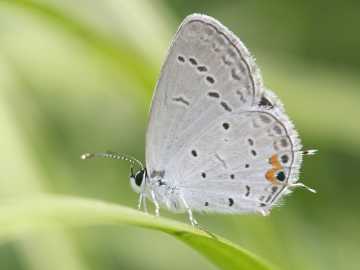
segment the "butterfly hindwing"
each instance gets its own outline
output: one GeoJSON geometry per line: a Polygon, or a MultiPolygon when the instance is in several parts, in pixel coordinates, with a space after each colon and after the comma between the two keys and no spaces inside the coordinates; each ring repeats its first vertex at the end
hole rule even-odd
{"type": "Polygon", "coordinates": [[[174,162],[171,170],[176,171],[176,163],[181,169],[177,171],[176,179],[181,179],[176,185],[181,189],[186,190],[184,196],[190,205],[196,205],[195,210],[200,206],[202,211],[223,212],[252,212],[270,209],[277,200],[292,172],[295,160],[294,146],[284,126],[277,119],[267,112],[261,111],[248,111],[242,112],[225,114],[214,121],[206,132],[201,133],[184,147],[178,154],[178,158],[174,162]],[[277,177],[277,173],[283,173],[285,178],[277,177]]]}

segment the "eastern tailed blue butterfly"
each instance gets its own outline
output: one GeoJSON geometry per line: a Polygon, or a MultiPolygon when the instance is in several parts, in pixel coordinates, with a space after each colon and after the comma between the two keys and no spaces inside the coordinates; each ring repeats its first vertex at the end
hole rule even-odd
{"type": "Polygon", "coordinates": [[[157,216],[161,205],[174,212],[188,212],[191,224],[197,224],[192,211],[242,214],[258,212],[264,215],[268,214],[271,208],[294,187],[304,187],[313,192],[316,192],[298,181],[299,172],[303,154],[314,154],[315,150],[301,151],[302,145],[293,124],[285,113],[283,106],[274,93],[264,87],[258,67],[245,46],[232,32],[215,19],[204,15],[194,14],[187,17],[180,26],[171,45],[154,93],[146,139],[146,168],[134,158],[110,152],[93,154],[83,154],[83,159],[99,156],[126,160],[139,167],[135,175],[131,167],[130,183],[134,190],[140,193],[138,206],[146,211],[146,198],[154,203],[157,216]]]}

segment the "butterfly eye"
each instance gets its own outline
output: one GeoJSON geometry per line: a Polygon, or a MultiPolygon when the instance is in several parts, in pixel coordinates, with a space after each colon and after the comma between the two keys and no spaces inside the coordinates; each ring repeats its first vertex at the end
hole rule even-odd
{"type": "Polygon", "coordinates": [[[285,180],[286,177],[283,171],[281,171],[277,173],[276,176],[277,180],[281,181],[281,182],[285,180]]]}
{"type": "Polygon", "coordinates": [[[140,170],[142,171],[137,172],[134,178],[135,179],[135,183],[137,186],[141,186],[142,183],[145,170],[140,170]]]}

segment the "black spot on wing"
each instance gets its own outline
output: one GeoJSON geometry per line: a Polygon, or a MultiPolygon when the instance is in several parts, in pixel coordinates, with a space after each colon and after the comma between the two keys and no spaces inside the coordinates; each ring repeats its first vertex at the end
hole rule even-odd
{"type": "Polygon", "coordinates": [[[221,100],[220,104],[226,111],[230,112],[233,110],[231,108],[226,102],[222,101],[221,100]]]}
{"type": "Polygon", "coordinates": [[[172,99],[173,101],[181,103],[187,106],[191,105],[190,104],[190,102],[185,99],[186,98],[179,96],[181,97],[175,97],[172,99]]]}
{"type": "Polygon", "coordinates": [[[260,101],[258,105],[261,106],[266,107],[273,108],[273,104],[266,98],[263,96],[262,96],[260,101]]]}
{"type": "Polygon", "coordinates": [[[222,124],[223,128],[226,130],[228,130],[230,126],[229,123],[226,122],[222,124]]]}
{"type": "Polygon", "coordinates": [[[182,56],[178,56],[177,58],[179,62],[185,62],[185,58],[182,56]]]}
{"type": "Polygon", "coordinates": [[[189,58],[189,62],[193,65],[197,65],[197,62],[195,58],[189,58]]]}
{"type": "Polygon", "coordinates": [[[288,155],[285,154],[281,156],[281,159],[282,163],[286,163],[290,160],[289,159],[288,155]]]}
{"type": "Polygon", "coordinates": [[[217,92],[208,92],[208,96],[215,98],[219,98],[220,96],[221,95],[217,92]]]}
{"type": "Polygon", "coordinates": [[[250,194],[250,186],[246,185],[246,191],[245,195],[247,198],[250,194]]]}
{"type": "Polygon", "coordinates": [[[283,171],[279,171],[281,172],[278,172],[276,176],[277,180],[281,181],[281,182],[285,180],[286,178],[285,173],[283,171]]]}
{"type": "Polygon", "coordinates": [[[214,84],[215,83],[215,79],[211,76],[206,76],[206,82],[207,80],[210,84],[214,84]]]}
{"type": "Polygon", "coordinates": [[[230,207],[234,205],[234,199],[230,198],[228,198],[229,204],[230,207]]]}
{"type": "Polygon", "coordinates": [[[199,72],[206,72],[208,69],[207,70],[206,66],[198,66],[197,69],[199,72]]]}

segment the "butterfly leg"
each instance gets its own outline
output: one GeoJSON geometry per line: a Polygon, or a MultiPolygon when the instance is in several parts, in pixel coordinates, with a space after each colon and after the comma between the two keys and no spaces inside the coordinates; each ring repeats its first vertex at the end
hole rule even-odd
{"type": "Polygon", "coordinates": [[[146,201],[146,197],[144,195],[143,197],[143,201],[142,199],[144,211],[146,213],[148,213],[148,210],[146,201]]]}
{"type": "Polygon", "coordinates": [[[180,196],[181,199],[183,204],[185,207],[188,214],[189,220],[192,226],[198,226],[198,222],[196,220],[193,216],[192,210],[191,209],[183,197],[184,196],[180,196]]]}
{"type": "Polygon", "coordinates": [[[143,192],[140,192],[138,202],[138,207],[137,205],[138,210],[141,210],[142,205],[143,206],[144,212],[147,213],[148,213],[148,211],[146,201],[146,197],[145,197],[143,192]]]}
{"type": "Polygon", "coordinates": [[[155,206],[155,214],[156,216],[160,216],[160,207],[158,202],[156,198],[156,196],[153,190],[151,192],[152,199],[155,206]]]}
{"type": "Polygon", "coordinates": [[[193,217],[192,210],[189,208],[187,209],[188,213],[189,219],[192,225],[193,226],[197,226],[199,225],[195,218],[193,217]]]}
{"type": "Polygon", "coordinates": [[[138,205],[137,206],[138,210],[141,210],[142,203],[143,199],[143,195],[142,192],[140,192],[138,200],[138,205]]]}

